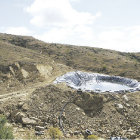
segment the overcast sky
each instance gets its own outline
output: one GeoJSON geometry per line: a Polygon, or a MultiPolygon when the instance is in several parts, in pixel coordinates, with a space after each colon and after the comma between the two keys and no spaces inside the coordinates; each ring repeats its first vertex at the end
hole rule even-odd
{"type": "Polygon", "coordinates": [[[46,42],[55,43],[60,43],[87,46],[104,48],[121,51],[130,52],[140,52],[140,0],[0,0],[0,32],[13,34],[20,35],[30,35],[35,37],[46,42]]]}

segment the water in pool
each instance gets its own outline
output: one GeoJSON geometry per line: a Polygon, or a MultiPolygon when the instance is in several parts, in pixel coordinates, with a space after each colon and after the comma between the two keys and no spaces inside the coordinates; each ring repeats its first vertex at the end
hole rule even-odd
{"type": "Polygon", "coordinates": [[[54,82],[55,83],[59,83],[64,82],[69,86],[75,89],[81,89],[83,91],[88,91],[105,92],[110,92],[127,91],[134,91],[138,89],[139,91],[140,87],[140,83],[138,81],[131,79],[121,77],[117,76],[111,76],[100,74],[94,73],[90,73],[78,71],[74,72],[69,72],[64,75],[57,78],[54,82]]]}
{"type": "Polygon", "coordinates": [[[73,87],[74,88],[76,88],[86,91],[86,90],[93,91],[103,91],[101,92],[109,91],[113,91],[111,92],[122,90],[127,90],[131,89],[131,87],[121,84],[113,82],[113,83],[108,82],[104,81],[97,82],[92,80],[93,81],[85,82],[87,83],[80,85],[82,86],[76,87],[75,86],[74,84],[73,87]]]}

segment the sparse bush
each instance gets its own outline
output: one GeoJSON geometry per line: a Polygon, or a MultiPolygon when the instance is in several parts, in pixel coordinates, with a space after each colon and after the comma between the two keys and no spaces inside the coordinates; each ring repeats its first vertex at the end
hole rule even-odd
{"type": "Polygon", "coordinates": [[[62,133],[59,128],[56,128],[53,127],[49,128],[48,132],[51,138],[54,139],[61,138],[62,137],[62,133]]]}
{"type": "Polygon", "coordinates": [[[101,70],[103,71],[107,71],[107,67],[104,65],[101,70]]]}
{"type": "Polygon", "coordinates": [[[86,138],[89,139],[93,139],[98,140],[100,138],[98,136],[94,135],[90,135],[86,138]]]}
{"type": "Polygon", "coordinates": [[[2,115],[0,115],[0,139],[14,139],[13,132],[12,134],[12,129],[10,127],[6,126],[5,125],[7,121],[5,117],[2,115]]]}

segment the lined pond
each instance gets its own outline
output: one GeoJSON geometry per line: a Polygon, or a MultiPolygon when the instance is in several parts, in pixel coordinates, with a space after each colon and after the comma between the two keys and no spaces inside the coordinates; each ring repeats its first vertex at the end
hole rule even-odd
{"type": "Polygon", "coordinates": [[[140,90],[140,83],[136,80],[122,77],[116,76],[112,76],[95,73],[90,73],[78,71],[73,71],[75,72],[69,72],[64,75],[61,76],[57,78],[54,82],[55,83],[59,83],[64,82],[69,86],[75,89],[85,91],[103,92],[116,92],[120,93],[125,92],[133,92],[139,90],[140,90]]]}

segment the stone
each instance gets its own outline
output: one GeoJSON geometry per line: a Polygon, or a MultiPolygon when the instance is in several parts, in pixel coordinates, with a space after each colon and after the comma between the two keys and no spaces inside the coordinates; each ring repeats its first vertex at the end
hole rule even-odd
{"type": "Polygon", "coordinates": [[[44,131],[45,128],[41,126],[36,126],[35,129],[37,131],[44,131]]]}
{"type": "Polygon", "coordinates": [[[85,116],[85,112],[81,112],[83,113],[81,114],[85,116]]]}
{"type": "Polygon", "coordinates": [[[25,117],[22,118],[22,123],[26,125],[36,125],[36,121],[32,119],[25,117]]]}
{"type": "Polygon", "coordinates": [[[22,122],[22,118],[26,116],[23,112],[17,112],[15,116],[16,121],[18,122],[22,122]]]}
{"type": "Polygon", "coordinates": [[[69,130],[69,134],[72,136],[73,135],[73,131],[71,130],[69,130]]]}
{"type": "Polygon", "coordinates": [[[123,114],[121,113],[124,113],[124,108],[122,104],[115,104],[116,109],[119,113],[123,114]]]}
{"type": "Polygon", "coordinates": [[[38,122],[42,121],[38,118],[34,117],[30,117],[30,119],[32,119],[38,122]]]}
{"type": "Polygon", "coordinates": [[[122,97],[127,103],[128,101],[128,97],[125,95],[123,95],[122,97]]]}
{"type": "Polygon", "coordinates": [[[85,128],[84,125],[82,125],[79,127],[83,130],[85,128]]]}
{"type": "Polygon", "coordinates": [[[82,132],[79,131],[76,131],[75,130],[74,135],[78,135],[82,132]]]}
{"type": "Polygon", "coordinates": [[[119,124],[122,125],[123,124],[122,121],[119,121],[119,124]]]}
{"type": "Polygon", "coordinates": [[[130,139],[135,139],[136,137],[135,133],[131,133],[130,135],[130,139]]]}
{"type": "Polygon", "coordinates": [[[38,135],[44,135],[44,131],[36,131],[35,134],[38,135]]]}
{"type": "Polygon", "coordinates": [[[7,127],[12,127],[12,124],[11,124],[7,122],[5,125],[7,127]]]}
{"type": "Polygon", "coordinates": [[[128,107],[130,107],[130,105],[128,103],[124,104],[128,107]]]}
{"type": "Polygon", "coordinates": [[[75,109],[78,111],[81,109],[78,107],[75,109]]]}
{"type": "Polygon", "coordinates": [[[29,74],[26,70],[22,69],[21,68],[21,72],[24,78],[28,78],[29,74]]]}
{"type": "Polygon", "coordinates": [[[8,112],[6,112],[5,115],[8,119],[10,117],[10,113],[8,112]]]}
{"type": "Polygon", "coordinates": [[[23,111],[27,111],[29,109],[28,104],[25,103],[22,107],[23,111]]]}
{"type": "Polygon", "coordinates": [[[128,131],[129,132],[133,132],[132,128],[130,127],[128,131]]]}
{"type": "Polygon", "coordinates": [[[24,104],[24,102],[19,102],[18,104],[18,108],[21,108],[24,104]]]}
{"type": "Polygon", "coordinates": [[[124,108],[122,104],[115,104],[115,106],[119,109],[123,109],[124,108]]]}
{"type": "Polygon", "coordinates": [[[110,133],[110,130],[107,129],[106,132],[109,133],[110,133]]]}
{"type": "Polygon", "coordinates": [[[136,134],[133,132],[128,132],[127,135],[128,135],[130,139],[135,139],[136,138],[136,134]]]}
{"type": "Polygon", "coordinates": [[[66,135],[67,138],[70,138],[71,136],[68,132],[66,135]]]}

